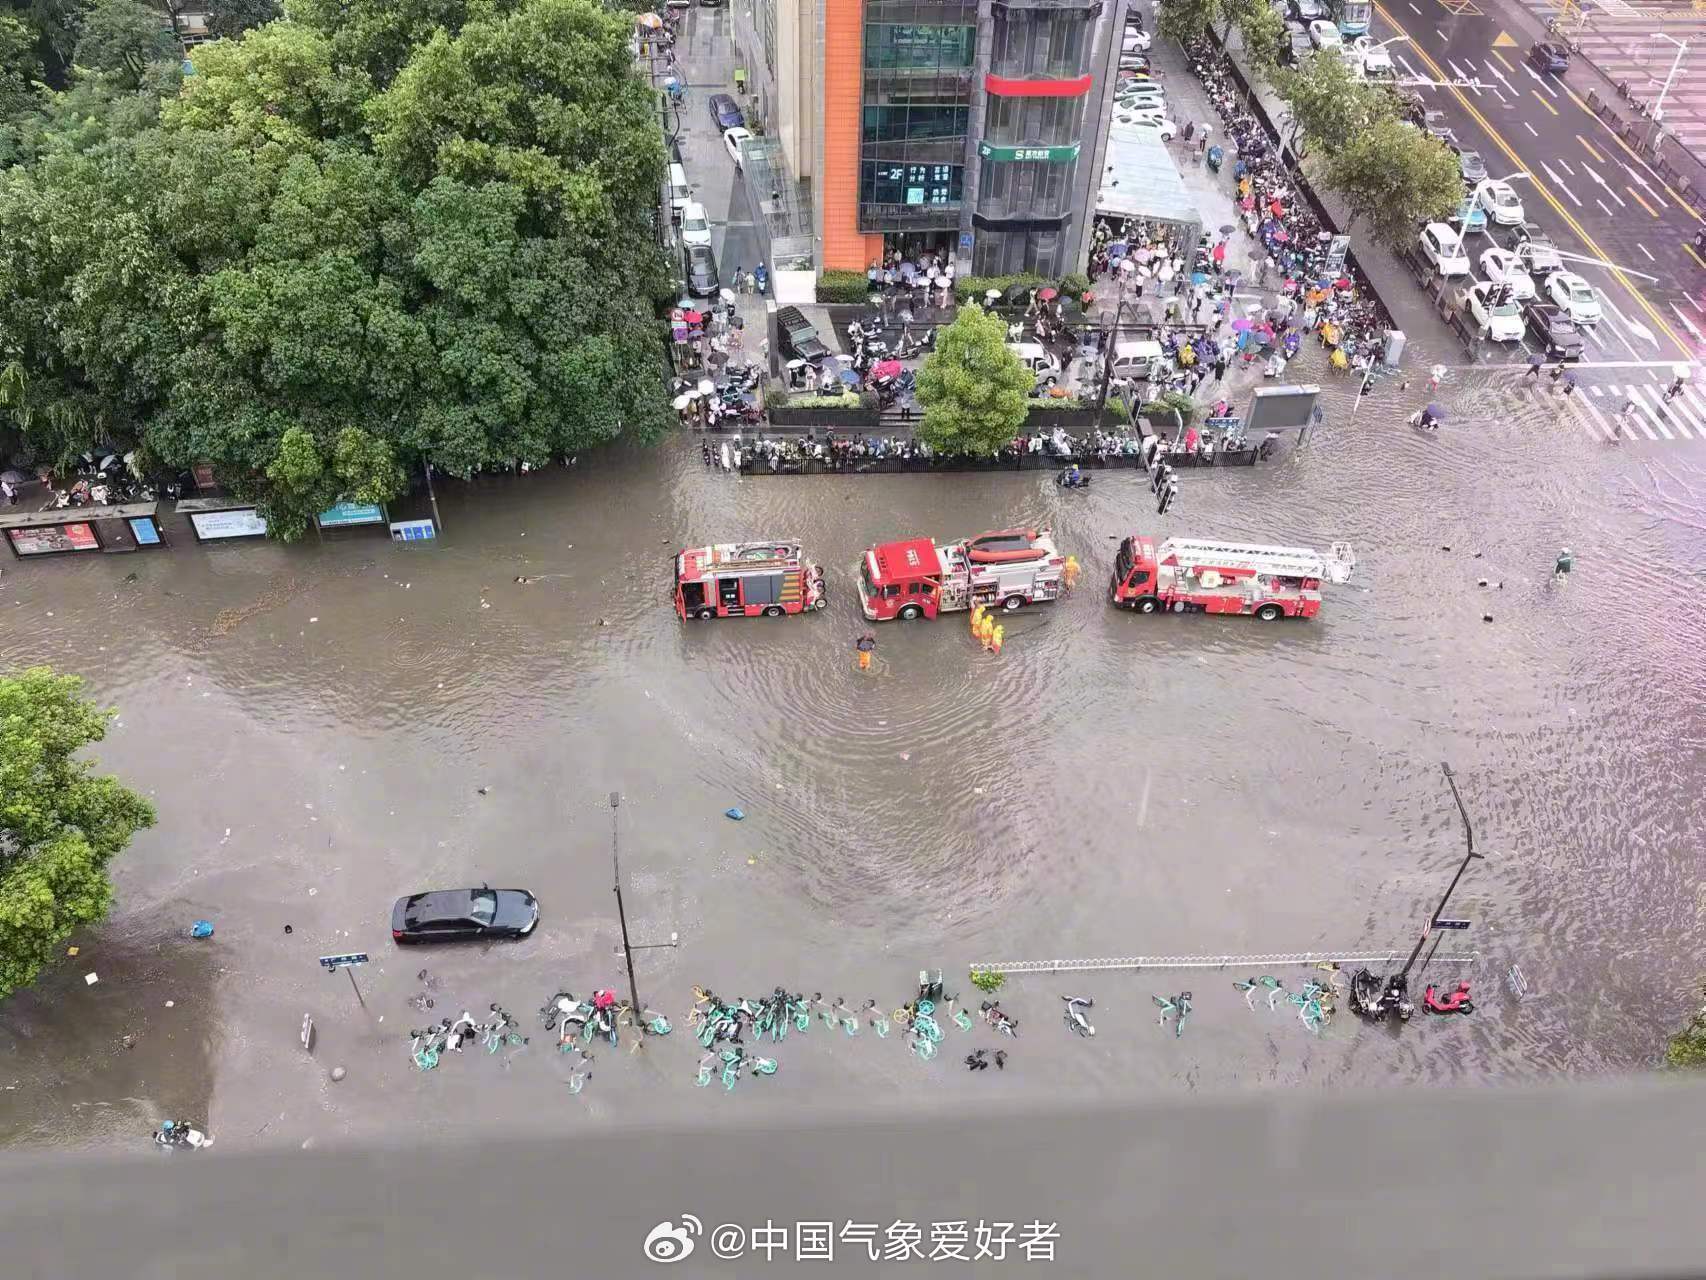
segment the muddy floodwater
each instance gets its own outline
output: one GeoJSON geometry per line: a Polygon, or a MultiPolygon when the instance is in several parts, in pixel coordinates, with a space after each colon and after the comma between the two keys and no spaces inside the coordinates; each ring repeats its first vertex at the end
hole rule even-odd
{"type": "Polygon", "coordinates": [[[769,1093],[869,1109],[1066,1093],[1091,1098],[1253,1085],[1319,1088],[1641,1070],[1690,1005],[1703,939],[1700,869],[1706,708],[1706,449],[1609,449],[1559,427],[1542,397],[1465,378],[1446,431],[1423,437],[1376,397],[1353,424],[1339,383],[1314,441],[1267,468],[1183,474],[1176,508],[1160,523],[1140,473],[1099,472],[1088,492],[1060,491],[1047,473],[743,479],[705,470],[691,442],[444,494],[445,538],[421,547],[350,534],[291,549],[257,542],[13,566],[0,579],[0,665],[51,662],[121,712],[98,758],[157,803],[160,819],[115,866],[118,905],[39,986],[0,1007],[0,1141],[52,1146],[135,1144],[164,1116],[203,1118],[220,1144],[324,1142],[415,1127],[576,1126],[762,1104],[769,1093]],[[1230,971],[1012,978],[1002,1003],[1022,1024],[1005,1072],[965,1072],[965,1048],[998,1043],[983,1025],[926,1065],[893,1036],[789,1038],[774,1077],[696,1091],[685,1017],[694,984],[757,995],[779,985],[894,1008],[929,964],[960,988],[969,961],[1408,947],[1460,857],[1463,841],[1440,761],[1454,764],[1483,849],[1451,908],[1474,925],[1445,946],[1477,951],[1475,1015],[1371,1029],[1344,1013],[1318,1038],[1290,1011],[1247,1010],[1230,971]],[[961,618],[881,626],[873,671],[856,672],[854,568],[866,545],[914,533],[950,537],[1018,523],[1046,524],[1086,568],[1074,597],[1012,618],[999,658],[975,648],[961,618]],[[1138,531],[1357,549],[1359,570],[1311,622],[1130,616],[1104,596],[1117,536],[1138,531]],[[637,1056],[605,1049],[579,1096],[543,1034],[522,1050],[413,1069],[404,1033],[431,1018],[501,1003],[537,1034],[536,1009],[552,991],[624,985],[611,884],[611,790],[618,790],[627,915],[636,943],[680,942],[636,953],[641,996],[678,1024],[637,1056]],[[668,608],[670,556],[684,543],[798,535],[828,571],[831,606],[817,616],[683,625],[668,608]],[[387,935],[390,902],[409,890],[485,883],[536,892],[542,927],[522,943],[398,950],[387,935]],[[1195,1012],[1181,1039],[1157,1025],[1152,996],[1194,989],[1195,1012]],[[1062,993],[1094,996],[1095,1041],[1069,1037],[1059,1017],[1062,993]],[[357,994],[317,956],[370,951],[357,994]],[[1563,544],[1577,553],[1567,586],[1549,580],[1563,544]],[[1504,987],[1514,962],[1531,988],[1519,1002],[1504,987]],[[304,1013],[319,1029],[312,1057],[297,1042],[304,1013]]]}

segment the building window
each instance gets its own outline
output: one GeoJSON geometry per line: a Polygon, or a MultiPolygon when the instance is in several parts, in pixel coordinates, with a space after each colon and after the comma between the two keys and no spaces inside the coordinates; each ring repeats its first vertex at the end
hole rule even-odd
{"type": "Polygon", "coordinates": [[[1061,233],[1052,231],[1000,232],[982,231],[978,233],[973,258],[973,271],[979,276],[993,276],[1028,273],[1049,277],[1057,276],[1063,265],[1060,260],[1061,233]]]}
{"type": "Polygon", "coordinates": [[[993,218],[1023,215],[1053,216],[1064,212],[1064,205],[1070,195],[1071,179],[1076,165],[1042,162],[1006,162],[987,160],[982,165],[977,202],[978,211],[993,218]]]}
{"type": "Polygon", "coordinates": [[[969,26],[945,26],[910,24],[866,23],[864,57],[866,67],[884,69],[962,69],[971,67],[976,28],[969,26]]]}
{"type": "Polygon", "coordinates": [[[996,145],[1021,146],[1045,146],[1066,145],[1079,140],[1083,98],[1028,98],[988,94],[986,98],[986,108],[983,140],[996,145]]]}
{"type": "Polygon", "coordinates": [[[863,141],[867,143],[963,137],[967,131],[969,106],[952,102],[895,100],[891,97],[889,102],[877,105],[866,105],[863,109],[863,141]]]}
{"type": "Polygon", "coordinates": [[[1089,11],[1054,12],[1010,9],[997,16],[992,39],[991,70],[994,74],[1016,78],[1068,78],[1080,75],[1088,70],[1085,62],[1091,18],[1089,11]]]}

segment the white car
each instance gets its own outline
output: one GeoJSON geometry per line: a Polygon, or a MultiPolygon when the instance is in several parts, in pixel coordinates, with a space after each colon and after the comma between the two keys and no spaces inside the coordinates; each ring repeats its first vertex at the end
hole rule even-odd
{"type": "Polygon", "coordinates": [[[1338,48],[1343,44],[1342,38],[1337,26],[1333,21],[1326,19],[1317,19],[1308,23],[1308,31],[1310,39],[1317,49],[1338,48]]]}
{"type": "Polygon", "coordinates": [[[1602,319],[1602,309],[1596,291],[1580,274],[1560,270],[1547,278],[1546,287],[1549,296],[1565,313],[1571,322],[1579,326],[1595,324],[1602,319]]]}
{"type": "Polygon", "coordinates": [[[729,154],[734,162],[737,169],[741,167],[741,148],[743,143],[752,136],[751,131],[741,126],[735,126],[724,131],[723,138],[725,149],[729,154]]]}
{"type": "Polygon", "coordinates": [[[1475,199],[1493,223],[1502,226],[1521,226],[1525,220],[1524,208],[1520,199],[1508,183],[1498,180],[1489,180],[1481,183],[1475,188],[1475,199]]]}
{"type": "Polygon", "coordinates": [[[1128,26],[1122,37],[1122,52],[1130,52],[1134,51],[1145,52],[1151,48],[1152,39],[1150,34],[1146,31],[1136,29],[1128,26]]]}
{"type": "Polygon", "coordinates": [[[1509,286],[1518,302],[1536,298],[1536,289],[1533,279],[1524,268],[1520,259],[1511,251],[1496,247],[1483,251],[1479,260],[1482,273],[1491,283],[1509,286]]]}
{"type": "Polygon", "coordinates": [[[1393,61],[1387,49],[1367,35],[1357,37],[1346,46],[1347,56],[1353,58],[1360,66],[1365,76],[1372,78],[1392,77],[1395,73],[1393,61]]]}
{"type": "Polygon", "coordinates": [[[1158,130],[1162,141],[1170,141],[1178,134],[1178,126],[1174,121],[1167,119],[1158,112],[1118,112],[1115,117],[1116,124],[1132,129],[1158,130]]]}
{"type": "Polygon", "coordinates": [[[1503,287],[1486,281],[1469,286],[1460,297],[1461,307],[1470,314],[1483,333],[1495,341],[1506,342],[1521,341],[1525,327],[1518,301],[1503,287]]]}
{"type": "Polygon", "coordinates": [[[684,245],[704,245],[709,246],[712,242],[711,229],[704,206],[696,201],[689,201],[682,210],[681,223],[681,240],[684,245]]]}
{"type": "Polygon", "coordinates": [[[1134,90],[1120,95],[1117,100],[1117,105],[1124,110],[1162,109],[1165,105],[1165,95],[1158,87],[1152,90],[1146,89],[1134,90]]]}
{"type": "Polygon", "coordinates": [[[1464,250],[1461,235],[1447,223],[1427,223],[1419,237],[1419,245],[1424,257],[1434,265],[1442,277],[1468,275],[1470,268],[1469,260],[1464,250]]]}

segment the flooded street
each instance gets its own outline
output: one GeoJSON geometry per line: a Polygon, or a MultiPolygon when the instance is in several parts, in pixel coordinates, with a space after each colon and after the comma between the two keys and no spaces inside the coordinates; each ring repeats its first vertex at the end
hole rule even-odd
{"type": "Polygon", "coordinates": [[[60,967],[0,1008],[0,1141],[51,1146],[134,1144],[167,1115],[201,1118],[223,1146],[522,1125],[548,1130],[741,1106],[772,1092],[873,1112],[994,1094],[1106,1097],[1263,1084],[1322,1087],[1616,1072],[1648,1066],[1692,1000],[1703,939],[1699,831],[1706,816],[1706,613],[1700,607],[1706,448],[1609,448],[1560,429],[1545,397],[1503,376],[1449,387],[1452,422],[1433,437],[1408,430],[1384,388],[1351,423],[1345,383],[1330,384],[1327,425],[1271,467],[1182,473],[1178,505],[1159,523],[1142,473],[1100,472],[1087,492],[1058,490],[1048,473],[743,479],[703,469],[695,441],[441,495],[446,537],[420,547],[351,535],[294,548],[251,543],[7,566],[0,582],[0,667],[47,661],[120,710],[99,762],[155,801],[160,822],[115,863],[116,910],[60,967]],[[813,1034],[778,1045],[779,1073],[724,1094],[690,1087],[698,1052],[684,1021],[694,984],[757,995],[777,985],[895,1008],[928,964],[962,989],[968,961],[1408,947],[1462,856],[1462,833],[1439,764],[1452,761],[1484,851],[1451,904],[1474,928],[1446,942],[1480,951],[1474,1015],[1372,1029],[1342,1014],[1318,1039],[1290,1012],[1247,1011],[1228,971],[1012,978],[1001,1001],[1023,1026],[1006,1071],[968,1076],[956,1059],[992,1034],[950,1032],[942,1060],[918,1063],[900,1041],[813,1034]],[[1046,524],[1086,568],[1075,597],[1012,618],[1000,657],[976,649],[961,618],[882,626],[872,673],[854,670],[856,560],[867,545],[915,533],[946,538],[1019,523],[1046,524]],[[1311,623],[1128,616],[1104,600],[1117,537],[1140,531],[1314,546],[1349,540],[1361,563],[1311,623]],[[403,1032],[429,1019],[499,1002],[537,1033],[536,1008],[556,989],[625,988],[611,888],[609,791],[619,789],[625,900],[635,943],[681,942],[636,955],[641,995],[678,1025],[636,1057],[605,1050],[578,1098],[544,1035],[514,1054],[468,1053],[424,1074],[411,1067],[403,1032]],[[827,571],[831,606],[817,616],[683,625],[669,608],[670,558],[682,544],[798,535],[827,571]],[[544,914],[536,937],[487,947],[395,949],[386,932],[391,901],[403,892],[484,882],[536,892],[544,914]],[[1195,1013],[1181,1040],[1157,1028],[1151,996],[1195,987],[1195,1013]],[[1080,1042],[1060,1027],[1060,993],[1093,995],[1098,1038],[1080,1042]],[[365,949],[361,997],[315,957],[365,949]],[[424,966],[438,980],[431,1016],[409,1007],[424,966]],[[1577,553],[1567,586],[1549,581],[1561,545],[1577,553]],[[1520,1004],[1503,989],[1512,962],[1533,988],[1520,1004]],[[296,1043],[304,1012],[320,1030],[312,1059],[296,1043]],[[213,939],[186,937],[198,917],[216,922],[213,939]]]}

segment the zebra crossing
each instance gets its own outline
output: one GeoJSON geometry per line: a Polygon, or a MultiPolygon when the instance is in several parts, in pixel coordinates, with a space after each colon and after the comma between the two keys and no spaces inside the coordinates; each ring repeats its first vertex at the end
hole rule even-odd
{"type": "Polygon", "coordinates": [[[1646,440],[1655,442],[1706,441],[1706,396],[1695,385],[1685,385],[1681,393],[1666,403],[1663,397],[1667,384],[1649,382],[1618,384],[1590,384],[1581,387],[1560,406],[1559,414],[1595,440],[1646,440]]]}

